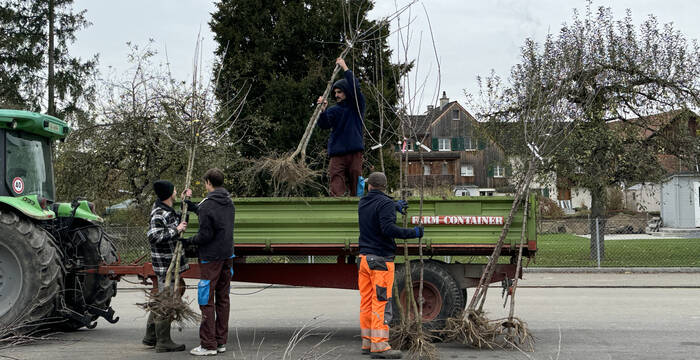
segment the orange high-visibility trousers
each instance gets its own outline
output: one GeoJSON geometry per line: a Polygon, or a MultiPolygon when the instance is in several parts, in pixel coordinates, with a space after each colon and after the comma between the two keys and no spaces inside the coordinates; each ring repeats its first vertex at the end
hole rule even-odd
{"type": "Polygon", "coordinates": [[[389,324],[392,318],[392,305],[391,301],[394,278],[394,263],[392,259],[371,255],[359,255],[358,285],[361,297],[360,312],[360,319],[362,343],[362,349],[368,349],[372,352],[378,352],[391,349],[389,342],[389,324]]]}

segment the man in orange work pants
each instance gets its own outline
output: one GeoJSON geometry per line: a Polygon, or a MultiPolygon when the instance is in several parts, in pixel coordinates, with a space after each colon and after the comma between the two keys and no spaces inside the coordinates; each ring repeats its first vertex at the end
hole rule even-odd
{"type": "Polygon", "coordinates": [[[389,344],[389,324],[392,319],[392,310],[391,301],[394,278],[394,258],[396,250],[395,238],[411,238],[423,236],[423,226],[417,226],[412,229],[401,228],[396,225],[396,211],[404,213],[407,207],[407,203],[401,200],[396,202],[382,191],[386,188],[386,176],[380,172],[373,172],[368,179],[368,193],[358,203],[358,216],[360,232],[359,241],[359,258],[358,285],[361,297],[360,312],[360,319],[362,342],[362,353],[371,355],[372,359],[397,359],[402,357],[401,350],[393,350],[389,344]]]}

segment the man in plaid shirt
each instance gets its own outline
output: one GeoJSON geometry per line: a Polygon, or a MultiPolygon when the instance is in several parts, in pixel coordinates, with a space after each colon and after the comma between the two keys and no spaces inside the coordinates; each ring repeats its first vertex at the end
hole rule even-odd
{"type": "MultiPolygon", "coordinates": [[[[163,291],[166,286],[172,286],[175,284],[164,284],[167,270],[173,260],[173,254],[181,234],[186,230],[187,224],[172,207],[176,197],[176,191],[174,186],[171,182],[164,180],[157,180],[153,186],[158,198],[152,208],[150,216],[150,223],[147,235],[151,249],[151,258],[154,272],[157,276],[158,290],[163,291]]],[[[148,346],[155,346],[157,352],[185,351],[185,344],[175,344],[170,337],[170,319],[161,319],[150,312],[147,322],[147,331],[142,343],[148,346]]],[[[179,271],[183,272],[189,268],[186,258],[183,254],[179,271]]]]}
{"type": "MultiPolygon", "coordinates": [[[[172,198],[168,199],[164,201],[159,199],[154,204],[151,211],[149,229],[147,233],[151,248],[151,259],[154,272],[158,278],[159,284],[165,281],[166,272],[173,258],[174,251],[181,233],[185,231],[187,222],[181,221],[181,215],[172,208],[172,205],[175,195],[171,194],[172,198]]],[[[185,271],[190,268],[187,263],[187,259],[183,256],[181,260],[180,273],[185,271]]],[[[160,180],[155,184],[166,181],[160,180]]]]}

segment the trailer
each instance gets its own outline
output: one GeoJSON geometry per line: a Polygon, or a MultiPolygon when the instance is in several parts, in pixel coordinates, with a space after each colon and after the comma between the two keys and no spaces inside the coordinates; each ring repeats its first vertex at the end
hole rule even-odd
{"type": "MultiPolygon", "coordinates": [[[[0,324],[16,324],[25,330],[47,319],[66,330],[94,327],[99,316],[112,323],[118,321],[110,301],[117,292],[116,282],[124,275],[138,275],[146,285],[156,283],[151,263],[123,264],[92,203],[82,199],[66,203],[57,202],[53,180],[52,143],[65,138],[70,131],[67,123],[54,117],[26,111],[0,109],[0,152],[4,165],[0,167],[0,174],[5,180],[0,188],[0,278],[0,324]]],[[[357,289],[357,267],[355,263],[358,250],[357,198],[234,198],[236,206],[234,281],[348,289],[357,289]],[[331,256],[336,262],[299,264],[284,262],[285,256],[331,256]],[[275,261],[259,262],[247,261],[261,256],[275,261]]],[[[458,257],[491,255],[513,201],[510,197],[425,198],[419,215],[419,199],[409,199],[409,218],[411,225],[422,223],[425,227],[423,252],[428,258],[425,264],[424,317],[431,323],[442,320],[462,310],[466,301],[466,289],[477,284],[484,266],[458,257]],[[460,261],[440,261],[439,256],[448,256],[460,261]]],[[[523,247],[524,256],[532,258],[537,250],[535,227],[535,200],[531,197],[528,203],[532,208],[526,220],[519,211],[500,255],[512,258],[517,254],[522,226],[526,226],[527,239],[523,247]]],[[[499,264],[492,281],[508,280],[515,276],[515,262],[499,264]]],[[[402,241],[398,240],[396,278],[402,280],[404,274],[402,241]]],[[[410,239],[408,245],[411,262],[418,252],[418,240],[410,239]]],[[[398,280],[394,300],[405,299],[404,282],[398,280]]],[[[197,232],[197,216],[191,216],[186,237],[197,232]]],[[[192,264],[190,270],[182,275],[187,278],[199,278],[198,264],[192,264]]],[[[418,266],[413,266],[413,278],[418,280],[418,266]]]]}
{"type": "MultiPolygon", "coordinates": [[[[358,198],[233,198],[236,209],[236,220],[234,230],[235,257],[233,281],[326,288],[357,289],[358,268],[356,261],[359,234],[357,208],[358,198]],[[335,263],[285,263],[284,256],[335,256],[335,263]],[[250,263],[248,259],[265,256],[278,261],[250,263]]],[[[492,254],[513,201],[513,197],[456,197],[452,198],[428,198],[423,200],[422,218],[419,214],[419,199],[409,199],[408,220],[410,226],[424,223],[423,253],[426,258],[424,269],[424,321],[431,327],[439,327],[445,319],[458,314],[464,309],[467,299],[466,288],[477,286],[485,264],[456,261],[447,263],[438,258],[448,256],[453,258],[487,256],[492,254]]],[[[524,257],[533,258],[537,251],[536,226],[536,198],[530,195],[528,217],[524,220],[522,209],[516,213],[501,253],[510,262],[497,265],[492,282],[502,282],[507,286],[516,274],[516,263],[522,226],[526,227],[526,237],[522,251],[524,257]]],[[[116,264],[100,266],[90,271],[117,280],[124,275],[136,275],[147,285],[157,284],[151,264],[116,264]]],[[[397,239],[396,279],[404,279],[403,240],[397,239]]],[[[394,301],[407,301],[404,281],[396,281],[394,301]]],[[[416,261],[419,248],[417,239],[407,240],[410,261],[416,261]]],[[[185,237],[194,235],[198,228],[197,217],[191,214],[185,237]]],[[[182,277],[195,279],[199,278],[199,265],[194,262],[182,277]]],[[[414,293],[418,297],[419,266],[412,266],[414,293]]]]}

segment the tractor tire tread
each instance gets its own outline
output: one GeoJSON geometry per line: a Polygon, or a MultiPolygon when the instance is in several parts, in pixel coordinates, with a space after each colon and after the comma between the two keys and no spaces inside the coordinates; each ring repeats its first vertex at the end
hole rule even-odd
{"type": "Polygon", "coordinates": [[[24,304],[20,304],[23,308],[12,318],[7,319],[8,323],[18,324],[32,324],[21,328],[23,332],[30,331],[40,325],[40,320],[50,316],[54,312],[56,305],[56,299],[62,288],[64,274],[60,252],[53,238],[50,234],[27,219],[19,216],[14,212],[4,209],[0,209],[0,232],[7,234],[13,232],[23,241],[29,245],[30,257],[18,260],[35,269],[34,274],[30,273],[25,276],[34,277],[36,282],[40,284],[31,299],[24,304]]]}

